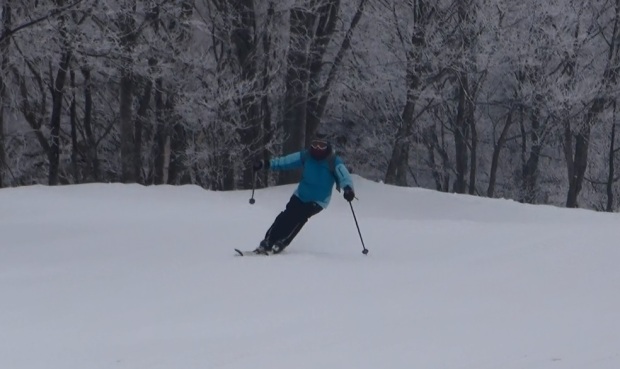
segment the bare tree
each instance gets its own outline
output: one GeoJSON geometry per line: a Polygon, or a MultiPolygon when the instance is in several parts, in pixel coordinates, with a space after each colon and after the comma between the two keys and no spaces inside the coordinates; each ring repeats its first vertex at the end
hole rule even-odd
{"type": "Polygon", "coordinates": [[[339,14],[340,0],[328,0],[322,2],[317,5],[317,24],[313,39],[309,46],[308,67],[309,76],[308,79],[308,95],[305,140],[305,144],[307,145],[316,132],[319,126],[321,118],[321,113],[319,110],[320,99],[323,91],[322,87],[321,78],[323,67],[323,58],[336,28],[336,24],[339,14]]]}
{"type": "Polygon", "coordinates": [[[456,44],[459,57],[454,67],[457,81],[456,91],[457,101],[456,115],[453,123],[455,146],[456,178],[454,185],[454,193],[468,193],[473,194],[475,188],[477,135],[474,115],[476,90],[473,72],[474,61],[472,56],[474,40],[476,33],[475,27],[476,11],[474,1],[458,1],[456,6],[457,20],[456,44]],[[470,168],[469,185],[469,191],[466,178],[468,171],[468,163],[470,168]]]}
{"type": "Polygon", "coordinates": [[[154,140],[154,162],[156,183],[187,184],[192,183],[189,167],[189,163],[186,152],[189,145],[188,125],[176,111],[178,102],[181,98],[184,84],[173,76],[161,76],[161,69],[167,66],[171,68],[179,68],[183,73],[179,76],[191,77],[194,65],[187,66],[187,60],[177,60],[177,55],[183,55],[190,48],[192,39],[190,25],[194,10],[193,0],[184,0],[179,3],[171,2],[166,14],[162,14],[154,25],[155,32],[159,37],[158,39],[170,53],[159,56],[166,64],[154,69],[155,73],[155,114],[156,126],[154,140]]]}
{"type": "MultiPolygon", "coordinates": [[[[290,10],[290,39],[287,57],[287,71],[285,79],[286,91],[284,100],[283,127],[286,136],[283,147],[284,152],[298,151],[308,144],[319,128],[329,99],[332,88],[345,56],[351,47],[351,40],[364,11],[367,0],[360,1],[339,45],[333,60],[328,64],[325,58],[328,47],[333,40],[337,30],[337,22],[340,12],[341,4],[340,0],[317,0],[308,2],[307,7],[296,7],[290,10]]],[[[298,180],[298,173],[289,172],[283,174],[280,179],[284,183],[298,180]]]]}
{"type": "MultiPolygon", "coordinates": [[[[260,90],[258,76],[259,71],[257,54],[259,41],[256,37],[257,32],[256,17],[253,0],[233,0],[231,4],[236,14],[232,17],[233,21],[232,41],[235,45],[236,54],[239,64],[242,84],[248,86],[250,92],[241,97],[241,126],[238,131],[240,142],[244,152],[242,158],[260,157],[261,131],[261,109],[260,90]]],[[[246,165],[242,172],[242,188],[252,188],[253,174],[251,166],[246,165]]]]}
{"type": "Polygon", "coordinates": [[[493,197],[495,193],[495,189],[497,178],[497,172],[499,165],[499,161],[501,152],[508,138],[508,134],[514,122],[514,117],[515,113],[513,108],[505,115],[505,120],[498,139],[494,145],[491,164],[490,171],[489,181],[486,193],[488,197],[493,197]]]}
{"type": "MultiPolygon", "coordinates": [[[[416,0],[411,3],[411,9],[413,17],[413,30],[409,36],[399,29],[398,34],[400,42],[406,49],[405,53],[406,59],[406,102],[400,117],[400,123],[395,137],[391,156],[385,178],[386,183],[403,186],[407,186],[407,179],[409,163],[410,140],[413,133],[413,128],[415,121],[415,109],[419,99],[419,95],[424,86],[421,79],[427,77],[428,71],[423,61],[422,56],[427,46],[426,40],[429,26],[433,21],[436,14],[434,7],[427,0],[416,0]]],[[[396,19],[396,8],[391,8],[396,19]]]]}
{"type": "MultiPolygon", "coordinates": [[[[618,64],[618,0],[569,1],[451,0],[301,0],[297,1],[209,0],[100,2],[92,0],[21,1],[5,0],[2,4],[0,47],[0,186],[25,183],[66,183],[88,181],[118,181],[158,184],[195,183],[212,189],[223,190],[252,186],[251,160],[301,149],[319,129],[328,133],[359,174],[399,185],[416,185],[473,194],[483,185],[487,196],[511,197],[530,203],[550,202],[566,196],[565,206],[577,206],[578,198],[587,206],[610,210],[617,206],[617,152],[615,112],[618,64]]],[[[267,185],[273,178],[261,172],[259,185],[267,185]]]]}
{"type": "Polygon", "coordinates": [[[351,21],[329,70],[324,84],[320,85],[319,78],[323,72],[324,58],[327,46],[333,35],[335,29],[340,1],[331,0],[324,3],[320,9],[320,21],[314,41],[311,46],[309,99],[307,115],[306,138],[306,144],[307,146],[318,129],[325,112],[326,107],[330,96],[332,87],[335,82],[337,74],[342,67],[344,58],[347,53],[351,48],[351,41],[359,23],[363,16],[367,0],[360,0],[351,21]]]}
{"type": "Polygon", "coordinates": [[[98,181],[101,179],[100,166],[97,147],[98,147],[98,141],[94,134],[93,125],[93,98],[91,72],[91,67],[87,65],[83,65],[81,68],[81,73],[84,80],[84,104],[83,127],[86,143],[86,159],[88,170],[93,181],[98,181]]]}
{"type": "MultiPolygon", "coordinates": [[[[284,142],[283,151],[288,153],[300,150],[304,146],[306,130],[307,104],[309,75],[308,64],[308,52],[313,35],[315,21],[317,16],[313,10],[305,7],[296,7],[290,10],[290,39],[287,57],[286,88],[282,126],[287,137],[284,142]]],[[[280,183],[291,183],[299,180],[299,173],[289,171],[281,173],[280,183]]]]}
{"type": "MultiPolygon", "coordinates": [[[[6,84],[5,80],[8,72],[8,62],[10,38],[6,37],[4,38],[0,38],[0,118],[0,188],[4,187],[4,174],[8,167],[6,162],[5,141],[5,124],[4,122],[6,102],[8,96],[6,84]]],[[[3,4],[1,11],[2,15],[0,19],[0,27],[3,36],[9,32],[11,25],[11,0],[6,0],[3,4]]]]}
{"type": "Polygon", "coordinates": [[[132,51],[135,45],[138,29],[139,27],[135,18],[136,8],[136,1],[122,1],[122,7],[117,15],[116,24],[118,32],[119,45],[122,53],[122,57],[120,64],[119,105],[119,117],[121,144],[121,163],[122,171],[121,178],[124,183],[134,183],[138,181],[139,174],[139,170],[136,166],[137,159],[140,154],[136,149],[134,120],[133,115],[133,101],[135,94],[135,88],[133,68],[132,51]]]}
{"type": "Polygon", "coordinates": [[[577,207],[579,194],[582,188],[588,162],[588,156],[590,144],[590,139],[592,126],[597,122],[599,116],[603,111],[615,95],[614,90],[617,86],[618,72],[620,69],[620,53],[617,46],[620,42],[620,0],[616,0],[613,7],[614,13],[614,17],[612,21],[613,26],[607,42],[608,45],[606,66],[603,72],[600,83],[600,88],[595,97],[591,103],[584,120],[577,128],[574,133],[574,149],[572,149],[572,137],[567,134],[565,138],[566,153],[569,181],[569,188],[566,203],[566,207],[577,207]]]}
{"type": "Polygon", "coordinates": [[[616,148],[616,107],[617,103],[615,100],[613,103],[613,116],[614,118],[611,127],[610,142],[608,156],[608,172],[607,179],[605,185],[607,198],[605,210],[608,212],[614,212],[614,203],[615,199],[614,192],[614,185],[618,180],[615,176],[615,157],[618,152],[620,152],[620,148],[616,148]]]}
{"type": "MultiPolygon", "coordinates": [[[[62,104],[64,97],[64,91],[73,51],[68,38],[68,34],[67,24],[68,18],[62,13],[58,18],[58,22],[59,42],[61,46],[61,51],[58,69],[55,78],[51,79],[53,81],[51,90],[52,104],[52,109],[50,121],[49,177],[48,180],[49,185],[57,185],[59,181],[60,138],[60,131],[62,108],[62,104]]],[[[65,5],[63,0],[56,0],[56,4],[61,8],[65,5]]]]}

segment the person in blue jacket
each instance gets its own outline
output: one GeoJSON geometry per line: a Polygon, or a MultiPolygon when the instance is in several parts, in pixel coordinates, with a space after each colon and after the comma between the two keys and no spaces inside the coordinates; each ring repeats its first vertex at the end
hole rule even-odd
{"type": "Polygon", "coordinates": [[[297,188],[283,211],[276,218],[258,247],[254,253],[278,253],[288,246],[309,219],[327,207],[330,201],[334,185],[343,189],[344,198],[350,202],[355,198],[352,180],[350,174],[341,158],[337,156],[329,141],[322,139],[313,139],[308,149],[266,161],[258,161],[254,163],[253,170],[269,169],[279,171],[302,168],[302,176],[297,188]]]}

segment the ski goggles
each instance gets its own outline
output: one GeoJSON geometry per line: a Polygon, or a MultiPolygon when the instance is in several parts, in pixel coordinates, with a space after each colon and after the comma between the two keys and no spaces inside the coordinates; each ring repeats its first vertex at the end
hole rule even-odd
{"type": "Polygon", "coordinates": [[[328,144],[326,141],[322,140],[313,140],[311,143],[310,147],[313,149],[318,150],[325,150],[328,148],[328,144]]]}

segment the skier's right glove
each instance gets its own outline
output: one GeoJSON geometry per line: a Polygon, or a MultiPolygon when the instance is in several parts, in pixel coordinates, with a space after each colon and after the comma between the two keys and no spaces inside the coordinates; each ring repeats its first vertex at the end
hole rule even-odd
{"type": "Polygon", "coordinates": [[[354,197],[355,199],[355,194],[352,188],[348,186],[347,186],[342,190],[344,191],[343,195],[345,199],[349,202],[353,201],[354,197]]]}
{"type": "Polygon", "coordinates": [[[269,162],[267,162],[260,160],[256,160],[253,165],[253,169],[254,171],[258,171],[264,168],[267,169],[268,169],[269,165],[269,162]]]}

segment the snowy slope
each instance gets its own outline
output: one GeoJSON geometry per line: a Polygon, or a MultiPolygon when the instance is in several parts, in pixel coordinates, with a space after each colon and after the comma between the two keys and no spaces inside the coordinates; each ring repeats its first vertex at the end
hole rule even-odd
{"type": "Polygon", "coordinates": [[[370,255],[364,256],[349,206],[335,191],[330,208],[311,220],[283,256],[243,258],[233,256],[232,248],[253,249],[294,190],[290,185],[256,191],[256,205],[248,205],[249,192],[209,192],[196,187],[143,187],[135,185],[99,184],[50,188],[39,186],[0,190],[0,369],[87,369],[110,368],[152,369],[231,368],[326,368],[585,369],[620,369],[620,216],[440,193],[426,190],[386,186],[356,178],[356,213],[370,255]]]}

